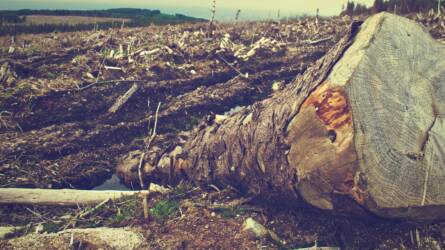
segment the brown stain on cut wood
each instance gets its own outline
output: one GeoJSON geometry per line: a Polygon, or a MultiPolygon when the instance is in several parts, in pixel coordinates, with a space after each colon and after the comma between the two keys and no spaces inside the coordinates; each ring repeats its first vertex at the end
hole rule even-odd
{"type": "Polygon", "coordinates": [[[292,146],[288,155],[289,164],[297,169],[299,181],[297,187],[300,193],[306,201],[322,209],[333,209],[337,204],[333,204],[333,194],[351,195],[357,202],[364,204],[363,193],[359,188],[355,179],[358,163],[354,142],[354,133],[351,110],[346,93],[343,87],[333,86],[328,82],[323,82],[306,100],[302,105],[299,113],[290,123],[287,129],[286,142],[292,146]]]}
{"type": "Polygon", "coordinates": [[[329,84],[325,83],[319,88],[311,94],[303,104],[301,109],[303,110],[309,106],[314,106],[316,109],[316,113],[317,115],[329,129],[335,130],[344,126],[352,126],[352,117],[346,95],[345,90],[341,87],[337,87],[329,88],[329,84]]]}

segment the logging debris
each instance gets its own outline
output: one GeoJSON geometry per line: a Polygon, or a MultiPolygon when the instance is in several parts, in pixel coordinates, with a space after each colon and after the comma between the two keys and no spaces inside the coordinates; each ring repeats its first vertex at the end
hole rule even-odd
{"type": "MultiPolygon", "coordinates": [[[[105,31],[64,33],[57,36],[70,39],[70,46],[61,44],[61,40],[48,34],[16,36],[16,45],[26,40],[26,46],[20,46],[12,53],[1,50],[0,64],[5,75],[0,86],[0,157],[0,183],[5,187],[72,188],[91,188],[100,184],[112,175],[115,167],[122,157],[132,150],[141,149],[147,125],[146,101],[148,96],[153,103],[163,102],[165,108],[159,114],[160,127],[153,146],[155,150],[172,143],[167,139],[182,131],[189,130],[207,115],[222,114],[236,106],[247,106],[272,94],[272,83],[279,81],[286,85],[305,70],[307,66],[322,56],[341,36],[347,25],[343,19],[327,19],[320,22],[321,32],[316,33],[306,25],[313,20],[301,19],[280,23],[268,22],[229,24],[219,24],[211,40],[205,35],[205,24],[186,24],[173,26],[126,29],[105,31]],[[229,33],[231,42],[244,49],[241,54],[247,61],[236,57],[232,50],[218,52],[221,42],[229,33]],[[334,36],[332,40],[313,46],[305,45],[302,41],[319,39],[334,36]],[[106,70],[104,66],[123,69],[119,70],[106,70]],[[132,94],[135,89],[136,83],[140,87],[132,94]],[[235,77],[240,74],[245,77],[235,77]]],[[[1,48],[10,47],[10,39],[0,37],[1,48]]],[[[127,186],[139,187],[137,181],[127,186]]]]}
{"type": "Polygon", "coordinates": [[[131,98],[139,88],[139,85],[135,83],[134,83],[128,91],[123,95],[119,97],[113,105],[108,111],[110,113],[115,113],[131,98]]]}

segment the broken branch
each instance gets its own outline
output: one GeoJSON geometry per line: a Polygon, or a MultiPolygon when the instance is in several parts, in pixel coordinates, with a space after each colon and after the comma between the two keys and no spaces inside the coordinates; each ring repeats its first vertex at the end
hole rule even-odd
{"type": "Polygon", "coordinates": [[[132,86],[124,95],[120,96],[110,109],[109,108],[108,113],[115,113],[131,98],[138,89],[139,87],[140,86],[136,83],[135,82],[132,86]]]}
{"type": "Polygon", "coordinates": [[[137,194],[144,194],[149,192],[147,191],[102,191],[82,190],[62,189],[58,190],[52,189],[37,189],[15,188],[0,188],[0,204],[13,204],[36,205],[70,206],[76,206],[80,204],[97,204],[107,199],[116,200],[125,196],[129,196],[137,194]]]}

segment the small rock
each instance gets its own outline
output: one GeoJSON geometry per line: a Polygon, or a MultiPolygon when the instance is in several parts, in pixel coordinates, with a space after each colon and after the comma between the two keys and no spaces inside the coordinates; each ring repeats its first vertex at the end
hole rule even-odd
{"type": "Polygon", "coordinates": [[[255,237],[259,238],[263,238],[269,236],[269,231],[263,225],[256,221],[252,218],[249,218],[245,220],[242,227],[243,231],[253,233],[255,237]]]}
{"type": "Polygon", "coordinates": [[[285,245],[285,241],[282,240],[274,231],[270,230],[269,230],[261,224],[253,219],[254,218],[248,218],[243,224],[243,231],[253,234],[257,239],[264,238],[269,238],[274,241],[282,245],[285,245]]]}

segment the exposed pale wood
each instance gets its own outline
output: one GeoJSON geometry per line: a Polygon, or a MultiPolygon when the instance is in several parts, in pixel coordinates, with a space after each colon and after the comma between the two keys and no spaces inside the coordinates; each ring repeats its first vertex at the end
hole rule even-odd
{"type": "Polygon", "coordinates": [[[306,45],[316,45],[321,43],[326,42],[332,39],[332,37],[326,37],[328,38],[323,38],[316,40],[312,40],[304,41],[308,44],[306,45]]]}
{"type": "Polygon", "coordinates": [[[39,205],[75,206],[77,205],[96,204],[100,203],[107,199],[115,200],[127,196],[138,194],[147,194],[149,191],[101,191],[83,190],[61,189],[60,190],[54,189],[36,189],[14,188],[0,188],[0,204],[16,204],[39,205]]]}
{"type": "Polygon", "coordinates": [[[123,69],[121,67],[107,66],[106,65],[103,67],[107,70],[115,70],[122,71],[123,69]]]}
{"type": "Polygon", "coordinates": [[[135,82],[132,86],[124,95],[120,96],[110,109],[107,111],[110,113],[115,113],[128,101],[139,88],[139,85],[136,83],[135,82]]]}

